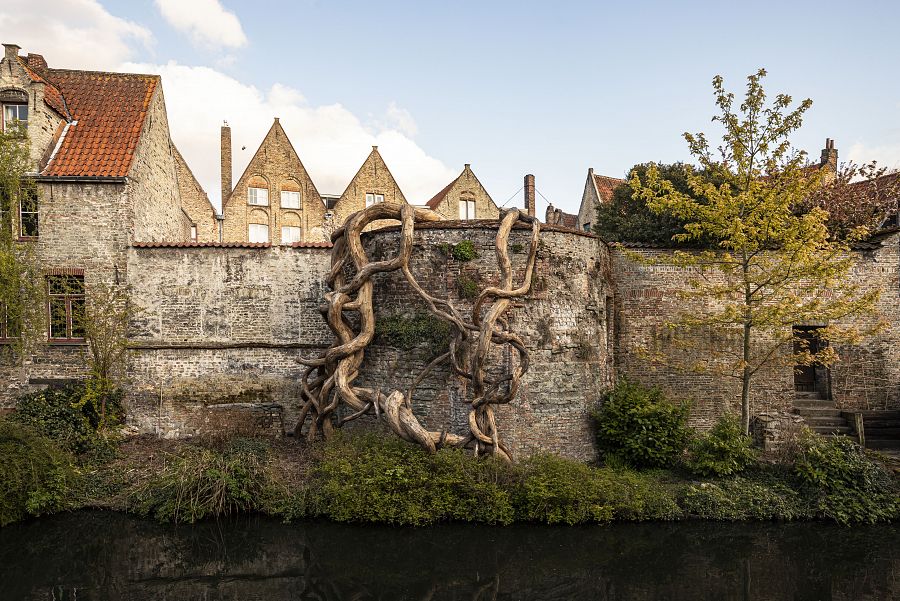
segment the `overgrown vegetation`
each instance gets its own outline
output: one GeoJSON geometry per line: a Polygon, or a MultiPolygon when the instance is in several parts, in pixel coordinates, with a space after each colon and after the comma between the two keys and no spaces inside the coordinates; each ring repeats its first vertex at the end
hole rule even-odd
{"type": "Polygon", "coordinates": [[[479,256],[474,244],[471,240],[465,239],[456,244],[442,243],[438,245],[439,250],[446,256],[454,259],[460,262],[467,262],[473,260],[479,256]]]}
{"type": "Polygon", "coordinates": [[[753,464],[756,458],[751,437],[742,432],[738,419],[732,415],[726,415],[707,433],[697,436],[692,440],[689,447],[690,455],[687,465],[693,473],[703,476],[730,476],[742,472],[753,464]]]}
{"type": "Polygon", "coordinates": [[[686,424],[689,408],[688,403],[676,403],[668,400],[658,388],[647,388],[624,379],[606,393],[599,408],[594,413],[597,430],[598,446],[605,455],[617,457],[636,467],[673,467],[679,459],[687,445],[691,432],[686,424]]]}
{"type": "Polygon", "coordinates": [[[476,280],[464,274],[460,274],[457,281],[459,294],[461,298],[468,299],[473,299],[477,297],[480,292],[480,286],[476,280]]]}
{"type": "Polygon", "coordinates": [[[427,344],[434,353],[446,348],[449,339],[450,331],[449,325],[439,318],[429,313],[418,312],[413,314],[396,314],[378,318],[375,327],[375,342],[381,345],[390,346],[404,350],[411,350],[421,345],[427,344]]]}
{"type": "Polygon", "coordinates": [[[0,419],[0,526],[32,516],[59,511],[66,508],[70,493],[77,482],[72,458],[49,439],[26,425],[6,419],[0,419]]]}

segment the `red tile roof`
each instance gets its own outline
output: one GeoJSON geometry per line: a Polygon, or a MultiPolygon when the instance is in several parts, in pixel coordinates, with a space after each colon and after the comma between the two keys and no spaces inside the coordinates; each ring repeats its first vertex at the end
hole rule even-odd
{"type": "Polygon", "coordinates": [[[577,215],[575,215],[560,211],[561,221],[557,225],[567,228],[574,229],[578,229],[578,219],[577,215]]]}
{"type": "Polygon", "coordinates": [[[19,61],[22,65],[29,76],[34,82],[44,83],[44,100],[46,104],[64,118],[68,120],[72,118],[67,109],[62,95],[59,89],[52,84],[27,62],[26,59],[20,56],[19,61]]]}
{"type": "Polygon", "coordinates": [[[619,178],[604,176],[595,174],[593,178],[602,202],[609,202],[612,198],[614,190],[621,185],[625,184],[626,180],[619,178]]]}
{"type": "Polygon", "coordinates": [[[438,207],[449,192],[452,187],[456,182],[460,178],[458,177],[453,180],[433,197],[425,203],[429,208],[434,209],[438,207]]]}
{"type": "Polygon", "coordinates": [[[134,74],[47,69],[42,77],[58,89],[74,123],[67,130],[54,156],[41,174],[47,176],[76,177],[126,177],[129,172],[152,97],[160,80],[159,76],[134,74]]]}

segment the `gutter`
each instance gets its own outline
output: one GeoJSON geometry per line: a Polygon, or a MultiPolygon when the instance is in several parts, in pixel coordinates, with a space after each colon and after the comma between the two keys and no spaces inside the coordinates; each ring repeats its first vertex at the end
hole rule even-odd
{"type": "Polygon", "coordinates": [[[117,184],[122,184],[127,183],[129,177],[125,176],[117,177],[105,176],[48,176],[38,174],[32,178],[37,182],[58,183],[94,183],[117,184]]]}

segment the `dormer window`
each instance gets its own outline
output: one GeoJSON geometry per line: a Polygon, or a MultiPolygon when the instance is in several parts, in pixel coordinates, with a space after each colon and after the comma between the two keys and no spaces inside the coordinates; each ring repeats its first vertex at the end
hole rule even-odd
{"type": "Polygon", "coordinates": [[[268,190],[267,188],[248,187],[248,204],[256,206],[269,206],[268,190]]]}
{"type": "Polygon", "coordinates": [[[366,202],[366,206],[367,208],[375,204],[384,202],[384,195],[377,193],[367,193],[365,198],[366,202]]]}
{"type": "Polygon", "coordinates": [[[475,200],[467,200],[463,199],[459,201],[459,218],[462,220],[472,220],[476,219],[476,205],[475,200]]]}
{"type": "Polygon", "coordinates": [[[5,133],[18,133],[23,134],[27,131],[28,115],[28,104],[24,103],[4,103],[2,106],[2,128],[5,133]]]}
{"type": "Polygon", "coordinates": [[[296,191],[282,190],[280,201],[281,208],[300,209],[300,192],[296,191]]]}

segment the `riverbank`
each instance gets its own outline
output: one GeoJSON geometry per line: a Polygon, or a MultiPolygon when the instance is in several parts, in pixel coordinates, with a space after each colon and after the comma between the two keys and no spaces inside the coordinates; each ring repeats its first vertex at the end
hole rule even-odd
{"type": "Polygon", "coordinates": [[[288,522],[311,518],[348,522],[420,526],[442,522],[468,522],[505,525],[517,522],[560,524],[691,520],[738,521],[770,521],[828,520],[842,523],[887,522],[900,518],[898,479],[881,473],[888,481],[873,482],[880,472],[864,474],[865,491],[846,482],[833,483],[836,455],[822,456],[813,483],[793,466],[759,461],[737,476],[700,478],[678,469],[635,470],[623,465],[591,466],[551,456],[540,456],[511,465],[489,459],[477,459],[462,451],[445,449],[433,455],[381,432],[337,436],[327,443],[311,445],[294,439],[220,438],[170,442],[143,436],[121,442],[112,461],[82,466],[64,509],[101,508],[147,516],[163,522],[184,523],[237,514],[260,513],[288,522]]]}

